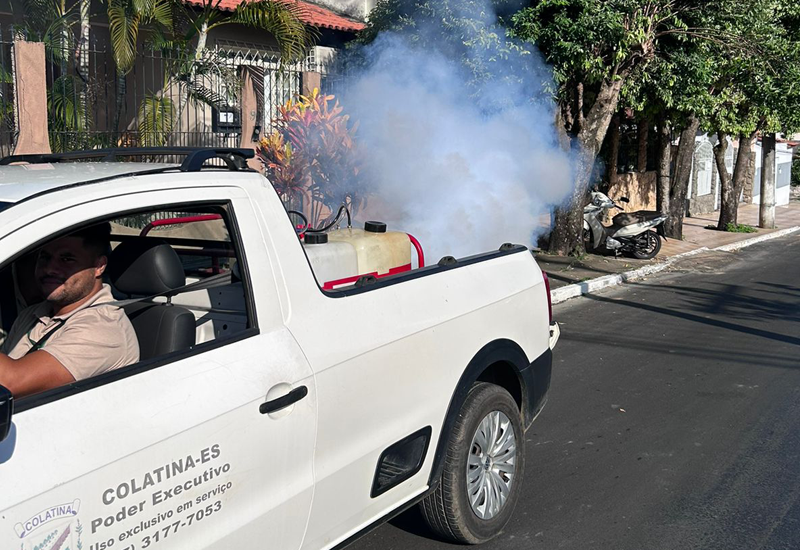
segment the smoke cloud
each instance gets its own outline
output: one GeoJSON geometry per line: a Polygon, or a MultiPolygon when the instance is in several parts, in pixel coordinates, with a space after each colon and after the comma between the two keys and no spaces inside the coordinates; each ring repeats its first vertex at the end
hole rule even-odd
{"type": "MultiPolygon", "coordinates": [[[[435,48],[420,48],[419,43],[434,44],[442,26],[432,22],[424,29],[414,28],[415,37],[399,32],[384,32],[360,54],[369,61],[367,68],[348,76],[348,87],[337,96],[359,126],[357,137],[365,167],[366,187],[373,198],[362,217],[387,221],[391,229],[408,232],[420,239],[432,263],[445,254],[460,257],[496,249],[504,241],[533,245],[537,236],[549,229],[551,209],[568,197],[573,187],[572,159],[559,147],[552,117],[554,106],[542,89],[553,80],[538,52],[520,52],[512,47],[512,58],[501,59],[491,54],[498,48],[475,49],[444,44],[435,48]],[[466,82],[475,81],[469,67],[487,68],[492,75],[468,88],[466,82]],[[465,51],[471,57],[464,63],[465,51]],[[428,31],[431,36],[419,40],[428,31]]],[[[485,33],[478,28],[475,36],[461,36],[462,43],[485,38],[485,33]]],[[[481,10],[492,25],[496,17],[488,3],[481,10]]],[[[511,46],[502,35],[492,34],[501,49],[511,46]]]]}

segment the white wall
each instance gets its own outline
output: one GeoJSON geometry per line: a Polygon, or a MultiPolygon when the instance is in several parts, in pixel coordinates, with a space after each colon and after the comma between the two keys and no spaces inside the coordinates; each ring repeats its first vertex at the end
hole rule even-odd
{"type": "MultiPolygon", "coordinates": [[[[776,143],[776,205],[788,205],[790,196],[790,186],[792,155],[792,149],[788,148],[787,143],[776,143]]],[[[762,157],[762,148],[760,143],[757,143],[755,148],[756,156],[756,167],[754,179],[752,204],[760,204],[760,188],[762,157]]]]}
{"type": "Polygon", "coordinates": [[[362,21],[366,20],[369,13],[376,5],[377,0],[313,0],[314,4],[320,5],[339,13],[341,13],[362,21]]]}

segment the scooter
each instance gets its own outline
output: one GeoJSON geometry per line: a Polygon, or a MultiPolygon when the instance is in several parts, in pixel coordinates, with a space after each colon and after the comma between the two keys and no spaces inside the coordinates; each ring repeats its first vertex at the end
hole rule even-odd
{"type": "MultiPolygon", "coordinates": [[[[623,209],[605,194],[600,192],[591,192],[591,203],[584,207],[583,237],[586,250],[611,250],[630,254],[639,259],[651,259],[657,255],[661,247],[660,236],[666,239],[663,226],[668,216],[653,211],[639,211],[627,213],[620,213],[613,217],[611,226],[604,226],[601,221],[606,212],[613,208],[623,209]]],[[[621,197],[620,202],[629,202],[628,197],[621,197]]]]}

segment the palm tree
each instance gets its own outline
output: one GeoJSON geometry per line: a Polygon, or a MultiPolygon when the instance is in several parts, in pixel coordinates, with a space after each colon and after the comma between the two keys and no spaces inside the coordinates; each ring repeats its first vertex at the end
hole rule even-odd
{"type": "Polygon", "coordinates": [[[229,24],[239,24],[266,31],[272,34],[278,43],[282,61],[289,62],[299,61],[306,55],[317,36],[301,21],[302,9],[297,5],[268,0],[245,1],[239,4],[233,13],[227,14],[219,10],[220,0],[203,0],[202,10],[192,22],[193,31],[197,36],[195,57],[200,60],[206,47],[208,34],[212,29],[229,24]]]}
{"type": "Polygon", "coordinates": [[[112,46],[118,74],[117,108],[114,125],[117,130],[125,96],[125,75],[133,68],[140,25],[154,23],[153,47],[163,50],[169,60],[163,92],[147,96],[138,112],[150,114],[151,120],[145,123],[146,128],[172,129],[172,121],[157,120],[152,118],[160,116],[180,117],[188,99],[215,106],[226,102],[227,98],[211,92],[206,84],[210,74],[222,82],[224,90],[235,90],[236,73],[221,55],[206,48],[208,34],[212,29],[228,24],[240,24],[272,33],[278,43],[282,63],[299,61],[305,56],[317,36],[302,23],[298,7],[271,0],[258,0],[241,3],[233,13],[225,14],[219,10],[220,0],[203,0],[203,8],[198,12],[186,7],[182,0],[108,0],[108,12],[112,46]],[[162,93],[174,84],[181,85],[180,105],[175,110],[162,93]],[[186,21],[186,30],[180,33],[177,28],[179,20],[186,21]]]}
{"type": "Polygon", "coordinates": [[[113,125],[115,133],[119,131],[119,124],[127,93],[127,76],[134,66],[136,55],[140,26],[155,23],[167,28],[172,28],[174,19],[173,14],[176,0],[108,0],[107,11],[113,56],[116,67],[117,78],[116,105],[113,125]]]}

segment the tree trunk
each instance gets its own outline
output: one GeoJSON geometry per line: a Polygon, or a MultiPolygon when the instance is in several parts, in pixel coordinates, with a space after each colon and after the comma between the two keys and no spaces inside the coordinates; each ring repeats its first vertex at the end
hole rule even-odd
{"type": "Polygon", "coordinates": [[[759,216],[759,227],[764,228],[771,229],[775,227],[775,156],[776,142],[775,133],[765,134],[762,138],[762,165],[759,216]]]}
{"type": "Polygon", "coordinates": [[[660,117],[658,124],[658,152],[657,175],[656,194],[657,210],[662,213],[668,213],[670,210],[670,185],[671,147],[671,131],[669,122],[664,117],[660,117]]]}
{"type": "Polygon", "coordinates": [[[200,33],[199,31],[198,36],[198,41],[197,46],[195,52],[195,60],[199,61],[202,57],[206,46],[208,35],[208,24],[204,21],[201,25],[200,33]]]}
{"type": "Polygon", "coordinates": [[[576,180],[574,189],[568,203],[555,209],[554,216],[554,227],[550,236],[549,251],[561,255],[578,254],[583,252],[583,208],[586,202],[586,193],[592,174],[596,155],[582,153],[576,171],[576,180]],[[559,242],[562,246],[558,247],[559,242]]]}
{"type": "Polygon", "coordinates": [[[89,50],[90,16],[90,0],[80,0],[80,37],[77,52],[77,72],[83,83],[80,90],[80,102],[83,109],[84,117],[83,126],[85,130],[89,130],[89,117],[92,107],[88,99],[87,92],[89,80],[89,50]]]}
{"type": "Polygon", "coordinates": [[[755,176],[755,169],[756,165],[755,152],[753,151],[746,167],[745,179],[743,189],[743,202],[747,203],[751,203],[753,198],[753,191],[755,176]]]}
{"type": "Polygon", "coordinates": [[[638,172],[643,173],[647,171],[647,158],[650,121],[646,116],[639,119],[637,126],[638,149],[637,162],[637,168],[638,172]]]}
{"type": "Polygon", "coordinates": [[[121,72],[119,68],[117,68],[116,89],[116,103],[113,126],[115,135],[115,141],[119,142],[120,138],[120,121],[127,97],[127,75],[121,72]]]}
{"type": "Polygon", "coordinates": [[[725,163],[725,156],[729,145],[727,141],[727,134],[722,131],[717,131],[718,142],[713,150],[721,187],[720,212],[717,229],[721,231],[725,231],[729,223],[736,224],[736,215],[738,208],[738,196],[733,187],[732,175],[728,173],[727,167],[725,163]]]}
{"type": "Polygon", "coordinates": [[[571,137],[567,130],[567,125],[568,123],[560,106],[556,106],[554,113],[554,123],[557,133],[559,144],[562,150],[568,153],[571,151],[571,137]]]}
{"type": "MultiPolygon", "coordinates": [[[[739,199],[742,193],[749,170],[750,163],[754,161],[753,148],[756,134],[754,131],[751,135],[739,134],[739,150],[733,173],[730,177],[727,191],[723,181],[719,224],[717,228],[721,230],[726,230],[728,223],[738,224],[738,211],[739,199]]],[[[718,170],[723,173],[719,165],[722,161],[724,169],[724,151],[722,160],[717,159],[718,170]]]]}
{"type": "Polygon", "coordinates": [[[675,169],[671,179],[669,216],[664,225],[667,237],[682,239],[682,224],[686,209],[687,194],[693,159],[695,139],[699,125],[699,120],[692,114],[681,134],[678,149],[675,159],[675,169]]]}
{"type": "Polygon", "coordinates": [[[80,77],[85,83],[88,82],[89,62],[89,55],[88,51],[89,45],[90,21],[90,0],[80,0],[79,16],[80,26],[80,34],[77,52],[77,62],[78,72],[80,77]]]}
{"type": "Polygon", "coordinates": [[[609,186],[613,185],[617,176],[620,139],[620,120],[618,115],[614,115],[611,120],[608,131],[610,132],[609,139],[609,154],[607,172],[609,186]]]}
{"type": "Polygon", "coordinates": [[[748,203],[752,201],[752,193],[754,180],[756,159],[755,156],[755,147],[757,132],[755,131],[749,135],[740,134],[739,139],[739,147],[733,181],[734,181],[734,186],[737,190],[737,197],[741,194],[743,202],[748,203]]]}
{"type": "Polygon", "coordinates": [[[556,209],[555,214],[554,227],[550,237],[549,252],[561,255],[576,253],[580,254],[584,251],[582,239],[583,217],[583,210],[587,188],[591,181],[594,164],[610,123],[612,117],[617,110],[620,92],[626,74],[624,73],[616,80],[603,82],[591,108],[583,120],[577,138],[580,150],[578,167],[576,173],[575,188],[568,203],[556,209]]]}

